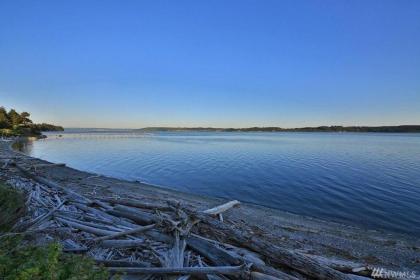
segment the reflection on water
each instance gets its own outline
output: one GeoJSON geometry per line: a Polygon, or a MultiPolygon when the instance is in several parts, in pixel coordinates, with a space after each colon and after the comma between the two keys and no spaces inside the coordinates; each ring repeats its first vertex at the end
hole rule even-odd
{"type": "Polygon", "coordinates": [[[14,150],[24,151],[25,153],[30,154],[32,153],[32,147],[33,149],[32,141],[27,140],[23,139],[19,140],[21,141],[15,142],[14,142],[12,146],[14,150]]]}
{"type": "Polygon", "coordinates": [[[373,228],[420,234],[420,135],[410,134],[297,133],[172,133],[138,134],[128,131],[112,132],[76,132],[64,133],[62,137],[51,133],[47,139],[20,147],[28,154],[55,162],[64,162],[75,168],[130,180],[137,180],[189,192],[236,199],[302,214],[373,228]]]}

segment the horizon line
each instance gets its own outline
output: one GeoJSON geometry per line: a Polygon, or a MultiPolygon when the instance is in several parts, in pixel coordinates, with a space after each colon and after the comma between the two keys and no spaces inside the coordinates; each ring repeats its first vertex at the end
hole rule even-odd
{"type": "Polygon", "coordinates": [[[398,125],[326,125],[306,126],[292,127],[270,126],[256,126],[234,127],[228,127],[206,126],[148,126],[135,128],[113,127],[74,127],[76,126],[68,127],[63,126],[66,129],[116,129],[133,130],[137,130],[151,128],[160,128],[183,129],[238,129],[261,128],[268,128],[291,129],[315,128],[330,127],[354,128],[358,127],[362,128],[369,128],[392,127],[411,127],[420,126],[420,124],[402,124],[398,125]]]}

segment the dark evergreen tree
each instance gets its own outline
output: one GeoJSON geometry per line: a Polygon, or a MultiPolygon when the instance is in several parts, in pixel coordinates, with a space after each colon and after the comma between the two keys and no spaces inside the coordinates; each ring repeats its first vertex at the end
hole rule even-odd
{"type": "Polygon", "coordinates": [[[0,129],[9,128],[11,127],[10,121],[8,117],[8,114],[5,108],[4,107],[0,107],[0,129]]]}
{"type": "Polygon", "coordinates": [[[20,125],[22,123],[22,119],[19,113],[17,113],[14,109],[10,109],[9,114],[8,112],[8,117],[10,121],[12,126],[14,127],[20,125]]]}
{"type": "Polygon", "coordinates": [[[32,120],[28,117],[30,117],[30,114],[27,112],[23,112],[20,114],[21,120],[21,124],[26,125],[32,124],[32,120]]]}

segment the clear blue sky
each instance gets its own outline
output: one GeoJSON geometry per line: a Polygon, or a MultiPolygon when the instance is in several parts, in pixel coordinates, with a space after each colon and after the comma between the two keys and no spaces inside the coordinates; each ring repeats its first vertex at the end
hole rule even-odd
{"type": "Polygon", "coordinates": [[[420,124],[420,1],[416,0],[353,0],[349,1],[329,0],[219,1],[215,0],[171,1],[34,1],[4,0],[0,3],[0,105],[32,112],[34,120],[52,122],[69,127],[97,127],[192,126],[242,127],[258,125],[290,127],[312,125],[375,125],[420,124]]]}

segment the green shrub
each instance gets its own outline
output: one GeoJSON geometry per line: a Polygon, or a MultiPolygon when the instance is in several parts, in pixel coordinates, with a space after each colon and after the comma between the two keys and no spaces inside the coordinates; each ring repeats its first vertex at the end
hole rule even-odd
{"type": "MultiPolygon", "coordinates": [[[[28,245],[21,236],[0,237],[0,280],[66,280],[98,280],[109,279],[108,272],[103,268],[95,267],[93,260],[83,256],[67,254],[63,253],[60,244],[56,242],[43,246],[36,246],[28,245]]],[[[14,224],[24,213],[25,196],[21,193],[11,188],[0,182],[0,235],[10,230],[14,224]]]]}
{"type": "Polygon", "coordinates": [[[11,228],[24,213],[25,211],[25,197],[22,193],[15,190],[5,185],[4,183],[0,182],[0,232],[4,232],[10,230],[11,228]]]}
{"type": "Polygon", "coordinates": [[[54,242],[46,246],[35,246],[21,245],[21,239],[17,237],[9,238],[5,241],[2,241],[0,248],[0,279],[9,280],[65,280],[70,279],[79,280],[101,280],[109,278],[108,272],[103,268],[95,268],[92,260],[86,257],[76,255],[72,255],[63,253],[59,244],[54,242]]]}

